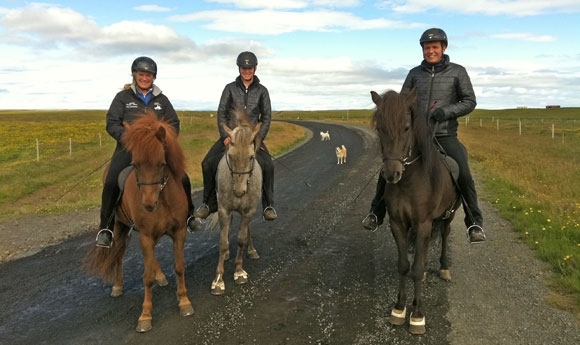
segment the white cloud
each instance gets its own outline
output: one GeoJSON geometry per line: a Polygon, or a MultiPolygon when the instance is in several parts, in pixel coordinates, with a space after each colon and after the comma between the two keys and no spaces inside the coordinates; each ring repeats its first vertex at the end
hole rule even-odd
{"type": "Polygon", "coordinates": [[[290,10],[303,9],[311,7],[329,7],[333,8],[340,7],[352,7],[357,5],[361,2],[358,0],[209,0],[207,1],[220,4],[232,5],[238,8],[247,9],[267,9],[290,10]]]}
{"type": "Polygon", "coordinates": [[[169,20],[180,22],[191,22],[200,21],[209,23],[205,25],[206,29],[229,32],[268,35],[274,35],[298,31],[319,31],[323,32],[347,30],[360,30],[394,28],[402,28],[423,27],[423,24],[387,20],[386,18],[365,19],[346,12],[338,12],[321,10],[306,12],[297,12],[265,10],[246,12],[222,10],[204,11],[188,14],[171,16],[169,20]]]}
{"type": "Polygon", "coordinates": [[[133,8],[138,11],[149,12],[167,12],[171,11],[171,8],[155,5],[140,5],[133,8]]]}
{"type": "Polygon", "coordinates": [[[549,35],[541,35],[530,33],[503,33],[499,34],[494,34],[489,37],[496,38],[505,39],[518,40],[538,42],[552,42],[557,41],[557,37],[549,35]]]}
{"type": "Polygon", "coordinates": [[[438,10],[446,12],[494,15],[527,16],[534,16],[548,13],[569,12],[576,12],[580,11],[580,1],[576,0],[553,0],[549,1],[541,0],[472,0],[468,1],[460,0],[386,0],[381,3],[381,7],[391,8],[393,11],[401,13],[420,13],[438,10]]]}

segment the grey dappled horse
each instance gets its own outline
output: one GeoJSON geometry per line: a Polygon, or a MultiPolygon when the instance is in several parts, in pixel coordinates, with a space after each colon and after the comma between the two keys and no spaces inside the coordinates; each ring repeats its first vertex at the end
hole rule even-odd
{"type": "Polygon", "coordinates": [[[255,125],[251,123],[244,111],[235,110],[235,123],[222,126],[231,141],[226,147],[226,151],[219,163],[216,176],[217,184],[218,216],[221,229],[220,235],[219,258],[216,275],[211,287],[211,293],[215,295],[221,295],[225,293],[225,284],[223,279],[224,269],[224,261],[229,258],[229,235],[234,211],[240,213],[241,219],[237,242],[238,246],[235,262],[234,280],[236,284],[245,284],[248,280],[248,275],[243,268],[243,253],[246,248],[251,259],[258,259],[259,255],[253,245],[250,229],[250,223],[255,215],[262,189],[262,170],[256,159],[256,150],[261,146],[261,139],[259,133],[261,126],[260,121],[255,125]]]}

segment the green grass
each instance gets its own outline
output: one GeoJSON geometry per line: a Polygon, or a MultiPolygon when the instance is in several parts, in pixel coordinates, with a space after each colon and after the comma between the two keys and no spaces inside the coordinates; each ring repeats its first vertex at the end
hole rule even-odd
{"type": "MultiPolygon", "coordinates": [[[[477,110],[460,120],[459,136],[469,151],[471,168],[483,184],[480,197],[490,202],[513,227],[540,258],[550,264],[555,275],[550,283],[555,293],[550,300],[580,316],[580,108],[548,109],[477,110]]],[[[0,178],[3,182],[0,186],[0,217],[12,214],[43,213],[56,213],[99,206],[100,200],[102,165],[107,162],[114,148],[114,142],[104,131],[105,111],[0,111],[0,178]],[[36,155],[35,138],[40,142],[40,161],[36,155]],[[69,137],[73,143],[73,155],[69,151],[69,137]]],[[[195,188],[203,185],[199,163],[218,135],[215,118],[210,118],[210,112],[179,111],[182,125],[180,139],[186,151],[190,177],[195,188]]],[[[370,124],[371,110],[350,110],[346,111],[290,111],[274,112],[274,120],[310,120],[341,123],[370,124]]],[[[280,154],[303,139],[306,133],[299,127],[275,121],[266,142],[274,156],[280,154]]]]}

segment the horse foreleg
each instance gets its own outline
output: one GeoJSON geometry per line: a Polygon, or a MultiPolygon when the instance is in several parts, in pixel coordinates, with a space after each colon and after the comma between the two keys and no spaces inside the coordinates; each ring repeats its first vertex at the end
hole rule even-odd
{"type": "Polygon", "coordinates": [[[154,256],[154,262],[155,280],[159,286],[164,286],[168,285],[168,282],[166,276],[163,272],[157,259],[154,256]]]}
{"type": "Polygon", "coordinates": [[[187,291],[185,283],[185,270],[184,247],[186,236],[186,228],[184,228],[177,233],[176,233],[173,241],[174,261],[174,269],[176,274],[178,303],[180,310],[180,316],[188,316],[193,314],[194,310],[190,301],[187,295],[187,291]]]}
{"type": "Polygon", "coordinates": [[[214,295],[223,295],[225,292],[225,283],[223,279],[224,269],[224,264],[225,260],[229,257],[229,232],[231,224],[231,213],[229,213],[220,209],[218,212],[219,219],[221,227],[220,237],[219,252],[218,265],[216,271],[216,276],[214,280],[211,285],[211,293],[214,295]]]}
{"type": "Polygon", "coordinates": [[[155,271],[155,264],[156,260],[154,250],[155,243],[151,237],[143,235],[143,231],[140,235],[140,240],[144,263],[144,271],[142,279],[144,286],[144,299],[142,307],[142,312],[138,320],[138,323],[136,329],[137,332],[146,332],[152,329],[152,318],[151,314],[152,304],[152,287],[155,281],[156,272],[155,271]]]}
{"type": "Polygon", "coordinates": [[[109,249],[117,252],[115,266],[115,278],[111,293],[111,297],[118,297],[122,295],[123,291],[123,278],[124,280],[123,271],[123,259],[127,244],[125,237],[120,235],[120,229],[122,229],[122,225],[117,225],[115,228],[115,232],[114,236],[119,240],[113,242],[113,248],[109,249]]]}
{"type": "Polygon", "coordinates": [[[238,249],[236,255],[235,265],[234,280],[236,284],[244,284],[248,282],[248,274],[244,271],[243,266],[243,261],[244,251],[247,246],[249,234],[249,225],[251,218],[247,215],[243,215],[241,219],[240,230],[238,236],[238,249]]]}
{"type": "Polygon", "coordinates": [[[426,332],[425,323],[425,316],[423,310],[423,304],[422,287],[425,276],[425,268],[432,223],[428,221],[428,224],[422,224],[417,227],[417,232],[415,246],[416,247],[412,270],[412,276],[414,284],[414,289],[413,310],[410,316],[409,327],[409,332],[413,334],[423,334],[426,332]]]}
{"type": "Polygon", "coordinates": [[[406,290],[407,275],[410,265],[407,254],[407,230],[405,226],[391,221],[390,224],[391,230],[398,249],[398,273],[399,277],[398,292],[398,296],[397,301],[391,312],[391,314],[388,320],[392,325],[401,325],[405,324],[406,312],[407,288],[406,290]]]}

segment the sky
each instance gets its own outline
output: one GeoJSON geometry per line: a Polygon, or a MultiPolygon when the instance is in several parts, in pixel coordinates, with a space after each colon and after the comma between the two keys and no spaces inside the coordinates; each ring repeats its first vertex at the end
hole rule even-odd
{"type": "Polygon", "coordinates": [[[407,73],[422,61],[419,39],[424,30],[434,27],[445,29],[449,40],[448,54],[452,62],[465,66],[470,76],[480,109],[508,109],[520,106],[539,108],[554,104],[564,107],[580,107],[580,0],[574,0],[284,0],[142,0],[58,1],[36,2],[13,0],[0,0],[0,109],[107,109],[116,93],[131,80],[130,65],[137,56],[149,56],[159,64],[156,82],[178,110],[216,110],[223,87],[238,75],[236,57],[240,52],[249,50],[256,54],[259,62],[256,74],[269,91],[273,110],[329,110],[374,108],[369,91],[400,90],[407,73]]]}

